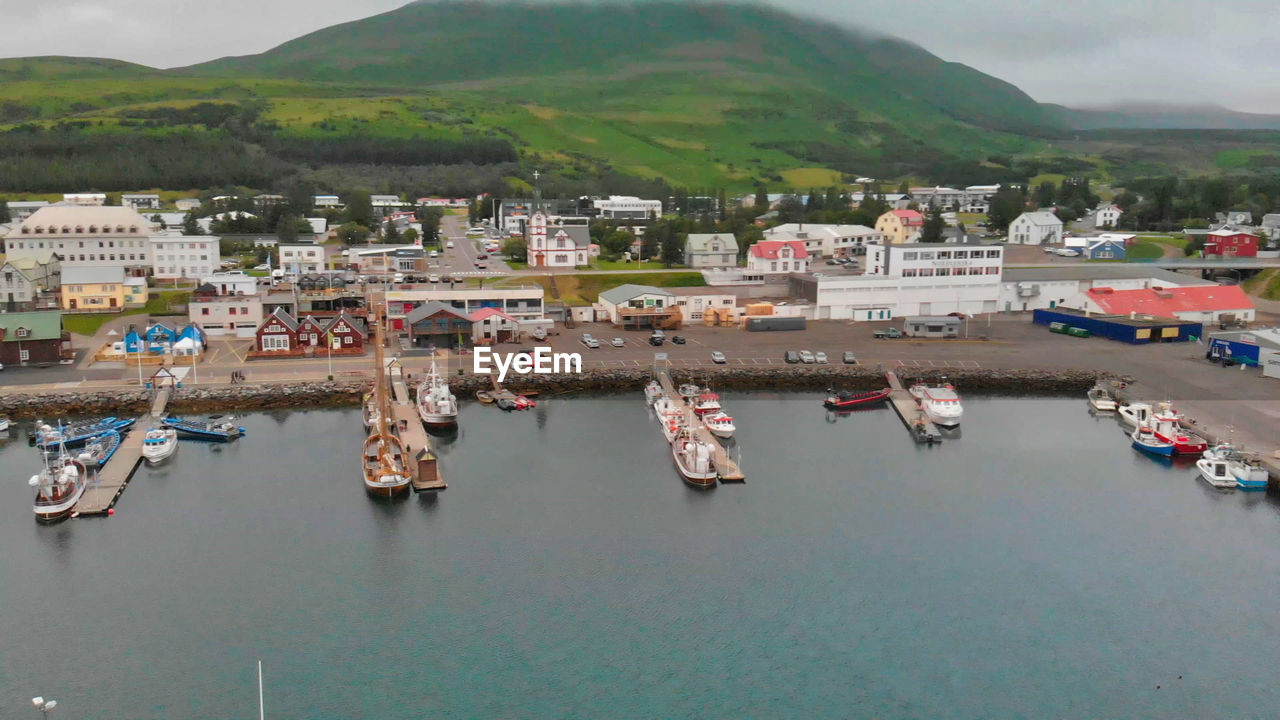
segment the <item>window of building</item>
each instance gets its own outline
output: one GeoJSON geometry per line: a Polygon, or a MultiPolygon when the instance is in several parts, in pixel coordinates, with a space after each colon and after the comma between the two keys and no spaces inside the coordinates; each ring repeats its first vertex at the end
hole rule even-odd
{"type": "Polygon", "coordinates": [[[201,315],[204,316],[208,316],[209,314],[209,308],[201,308],[201,315]]]}
{"type": "Polygon", "coordinates": [[[903,260],[917,260],[920,253],[913,251],[909,252],[903,252],[903,260]]]}
{"type": "Polygon", "coordinates": [[[999,258],[1001,254],[999,250],[987,250],[987,258],[999,258]]]}
{"type": "Polygon", "coordinates": [[[913,268],[903,269],[903,277],[916,277],[918,274],[917,270],[913,268]]]}
{"type": "Polygon", "coordinates": [[[937,259],[951,259],[952,254],[951,251],[937,251],[937,259]]]}
{"type": "Polygon", "coordinates": [[[19,352],[19,358],[20,362],[28,362],[30,358],[29,354],[29,350],[25,349],[21,349],[19,352]]]}
{"type": "Polygon", "coordinates": [[[937,268],[935,274],[938,276],[947,276],[951,275],[951,268],[937,268]]]}
{"type": "Polygon", "coordinates": [[[933,251],[929,251],[927,252],[920,252],[920,260],[932,260],[936,257],[933,251]]]}

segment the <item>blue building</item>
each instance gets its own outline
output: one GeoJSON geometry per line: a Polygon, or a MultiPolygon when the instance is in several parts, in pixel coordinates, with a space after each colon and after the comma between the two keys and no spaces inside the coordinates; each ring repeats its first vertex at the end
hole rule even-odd
{"type": "Polygon", "coordinates": [[[1048,325],[1052,323],[1061,323],[1067,326],[1088,330],[1091,335],[1133,344],[1143,344],[1155,342],[1182,342],[1193,341],[1203,336],[1203,327],[1201,323],[1174,319],[1137,317],[1088,313],[1078,310],[1060,306],[1052,310],[1036,309],[1033,313],[1034,324],[1048,325]]]}
{"type": "Polygon", "coordinates": [[[1124,260],[1126,257],[1126,250],[1123,241],[1112,239],[1100,239],[1087,247],[1085,251],[1086,257],[1091,260],[1124,260]]]}
{"type": "Polygon", "coordinates": [[[1280,351],[1280,330],[1274,329],[1256,330],[1215,332],[1209,335],[1209,346],[1206,353],[1207,358],[1215,361],[1227,359],[1243,364],[1259,366],[1262,353],[1280,351]]]}

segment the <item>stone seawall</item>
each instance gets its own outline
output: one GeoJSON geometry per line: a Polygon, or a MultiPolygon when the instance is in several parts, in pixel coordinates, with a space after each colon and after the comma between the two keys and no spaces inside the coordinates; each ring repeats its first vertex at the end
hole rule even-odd
{"type": "MultiPolygon", "coordinates": [[[[347,406],[359,404],[360,398],[372,388],[369,380],[325,381],[185,387],[175,392],[168,409],[176,414],[276,409],[347,406]]],[[[708,383],[717,389],[755,389],[820,390],[834,386],[851,390],[884,388],[884,373],[873,367],[833,365],[825,366],[791,366],[757,367],[710,367],[694,370],[672,369],[672,377],[677,383],[687,381],[708,383]]],[[[1011,395],[1050,395],[1083,393],[1105,374],[1075,369],[1050,371],[961,369],[935,370],[897,368],[904,384],[919,380],[936,382],[946,378],[964,392],[1011,395]]],[[[23,393],[20,388],[10,388],[0,396],[0,413],[16,418],[92,415],[137,415],[149,411],[150,393],[137,389],[31,394],[23,393]]],[[[591,370],[579,375],[546,375],[509,378],[507,385],[513,392],[536,391],[544,395],[563,395],[638,390],[651,378],[648,368],[591,370]]],[[[459,399],[472,399],[476,390],[490,388],[489,377],[468,375],[450,379],[459,399]]]]}

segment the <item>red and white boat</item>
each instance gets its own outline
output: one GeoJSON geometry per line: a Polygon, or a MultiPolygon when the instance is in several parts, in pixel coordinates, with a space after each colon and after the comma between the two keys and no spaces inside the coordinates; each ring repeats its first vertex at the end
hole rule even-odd
{"type": "Polygon", "coordinates": [[[722,411],[720,396],[707,390],[703,390],[693,401],[693,411],[699,415],[704,415],[722,411]]]}
{"type": "Polygon", "coordinates": [[[1208,443],[1198,435],[1185,431],[1181,426],[1181,415],[1167,402],[1159,403],[1152,416],[1150,424],[1154,433],[1161,441],[1172,444],[1174,454],[1181,455],[1202,455],[1208,448],[1208,443]]]}
{"type": "Polygon", "coordinates": [[[877,404],[887,399],[891,392],[891,388],[886,388],[876,391],[858,392],[860,393],[829,390],[829,394],[823,403],[826,408],[837,410],[848,410],[877,404]]]}
{"type": "Polygon", "coordinates": [[[46,466],[40,473],[30,478],[29,485],[37,490],[33,510],[38,522],[47,523],[57,522],[69,516],[86,489],[88,478],[88,471],[83,463],[67,454],[65,446],[61,446],[57,457],[52,457],[52,453],[45,453],[46,466]]]}
{"type": "Polygon", "coordinates": [[[732,437],[736,429],[732,417],[721,411],[702,415],[702,422],[712,434],[717,437],[726,439],[732,437]]]}
{"type": "Polygon", "coordinates": [[[913,385],[910,389],[910,394],[915,397],[922,409],[933,423],[945,427],[953,427],[959,425],[963,414],[963,410],[958,393],[950,383],[939,386],[930,386],[922,384],[913,385]]]}

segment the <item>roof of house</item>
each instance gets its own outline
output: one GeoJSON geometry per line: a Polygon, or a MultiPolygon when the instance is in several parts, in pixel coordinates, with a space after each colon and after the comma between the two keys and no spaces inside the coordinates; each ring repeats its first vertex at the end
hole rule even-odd
{"type": "Polygon", "coordinates": [[[1103,245],[1109,244],[1123,248],[1125,244],[1124,240],[1120,238],[1106,237],[1102,237],[1098,238],[1092,238],[1092,240],[1088,246],[1089,251],[1095,249],[1103,245]]]}
{"type": "Polygon", "coordinates": [[[739,247],[735,236],[731,233],[690,233],[687,238],[685,248],[686,252],[702,253],[711,252],[710,245],[713,241],[718,241],[722,244],[721,249],[715,252],[737,252],[739,247]]]}
{"type": "Polygon", "coordinates": [[[1023,212],[1015,221],[1025,218],[1032,224],[1038,226],[1062,226],[1062,221],[1054,213],[1047,211],[1036,211],[1032,212],[1023,212]]]}
{"type": "Polygon", "coordinates": [[[625,284],[600,293],[599,299],[615,305],[622,304],[635,297],[646,294],[659,295],[673,297],[672,293],[660,288],[651,286],[634,284],[625,284]]]}
{"type": "Polygon", "coordinates": [[[1252,237],[1257,237],[1252,234],[1241,229],[1237,228],[1224,227],[1219,229],[1208,232],[1206,235],[1220,237],[1232,237],[1242,235],[1246,235],[1252,237]]]}
{"type": "Polygon", "coordinates": [[[805,259],[809,256],[803,242],[799,240],[761,240],[751,246],[750,251],[752,256],[764,259],[777,259],[781,250],[787,247],[791,248],[794,259],[805,259]]]}
{"type": "Polygon", "coordinates": [[[57,339],[61,337],[62,330],[61,319],[61,313],[56,311],[39,311],[34,312],[4,313],[0,315],[0,341],[9,342],[57,339]],[[17,328],[25,328],[30,333],[22,338],[15,337],[17,328]]]}
{"type": "Polygon", "coordinates": [[[277,307],[263,322],[263,327],[273,319],[277,320],[283,324],[291,330],[296,331],[299,326],[298,321],[282,307],[277,307]]]}
{"type": "Polygon", "coordinates": [[[904,225],[910,226],[923,224],[923,216],[917,210],[890,210],[885,214],[897,217],[904,225]]]}
{"type": "Polygon", "coordinates": [[[1142,264],[1085,264],[1081,263],[1029,268],[1027,267],[1004,268],[1002,272],[1002,281],[1007,282],[1091,281],[1130,279],[1149,279],[1180,286],[1207,285],[1217,284],[1194,275],[1186,274],[1142,264]]]}
{"type": "Polygon", "coordinates": [[[793,238],[814,237],[825,235],[835,238],[881,234],[876,229],[857,224],[853,224],[787,223],[766,230],[766,237],[771,238],[775,235],[788,235],[793,238]]]}
{"type": "Polygon", "coordinates": [[[548,240],[555,239],[563,232],[574,244],[578,248],[587,248],[591,243],[590,232],[588,227],[575,225],[556,225],[548,224],[546,232],[548,240]]]}
{"type": "Polygon", "coordinates": [[[10,237],[17,238],[33,237],[37,228],[42,230],[41,236],[52,234],[56,236],[68,235],[97,237],[101,234],[96,228],[112,227],[115,234],[136,235],[149,235],[154,229],[152,223],[132,208],[120,206],[96,206],[50,205],[39,209],[23,222],[10,237]],[[48,233],[47,228],[56,228],[58,232],[48,233]],[[62,228],[67,228],[67,232],[62,232],[62,228]]]}
{"type": "Polygon", "coordinates": [[[126,277],[123,283],[126,287],[133,286],[141,286],[145,287],[147,283],[146,278],[140,277],[126,277]]]}
{"type": "Polygon", "coordinates": [[[100,266],[98,267],[66,267],[62,269],[62,285],[114,284],[123,284],[125,279],[123,266],[100,266]]]}
{"type": "Polygon", "coordinates": [[[328,332],[339,322],[344,321],[361,336],[368,337],[368,331],[364,322],[342,310],[337,316],[333,317],[325,327],[325,331],[328,332]]]}
{"type": "Polygon", "coordinates": [[[1247,309],[1255,308],[1253,302],[1239,286],[1214,284],[1194,287],[1176,287],[1153,289],[1115,290],[1108,288],[1093,288],[1088,291],[1088,297],[1107,313],[1121,315],[1133,313],[1162,317],[1175,317],[1178,312],[1208,312],[1247,309]]]}
{"type": "Polygon", "coordinates": [[[514,318],[497,308],[487,307],[476,311],[470,315],[470,319],[473,323],[480,322],[491,317],[497,316],[512,322],[517,322],[514,318]]]}
{"type": "Polygon", "coordinates": [[[412,325],[426,318],[434,315],[442,311],[464,321],[471,322],[470,318],[465,314],[452,306],[439,301],[429,301],[415,308],[406,315],[406,322],[412,325]]]}

